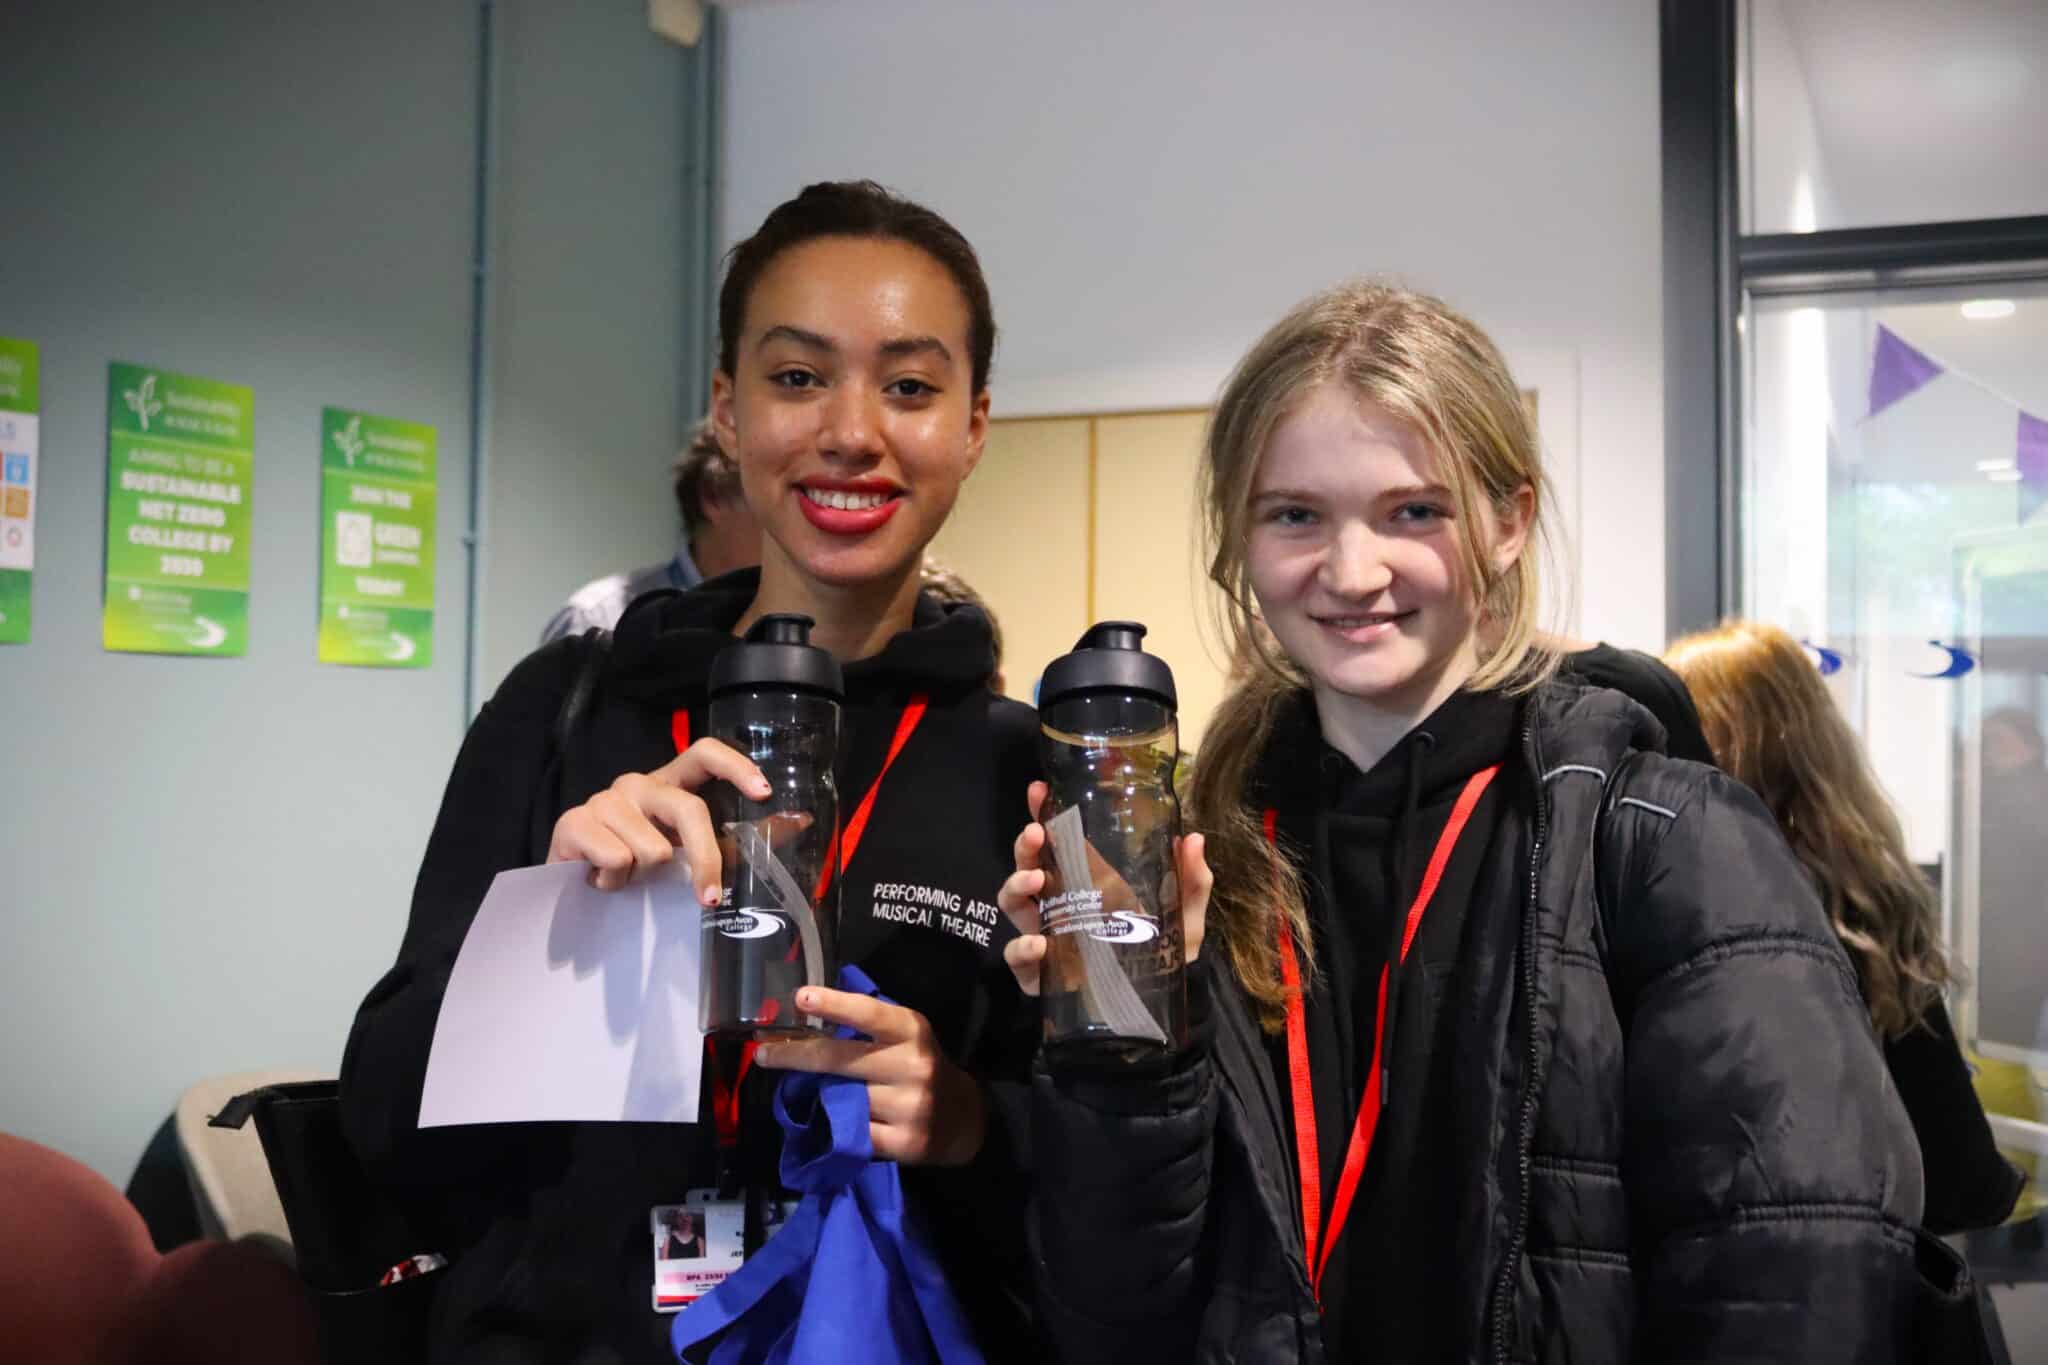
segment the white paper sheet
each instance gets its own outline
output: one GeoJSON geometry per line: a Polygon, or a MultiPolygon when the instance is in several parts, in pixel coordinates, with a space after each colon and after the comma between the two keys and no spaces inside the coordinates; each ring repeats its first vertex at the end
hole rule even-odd
{"type": "Polygon", "coordinates": [[[698,1020],[700,907],[680,858],[644,882],[613,893],[587,886],[588,865],[579,861],[503,872],[494,880],[459,951],[432,1039],[420,1112],[420,1127],[528,1121],[696,1121],[703,1049],[698,1020]]]}

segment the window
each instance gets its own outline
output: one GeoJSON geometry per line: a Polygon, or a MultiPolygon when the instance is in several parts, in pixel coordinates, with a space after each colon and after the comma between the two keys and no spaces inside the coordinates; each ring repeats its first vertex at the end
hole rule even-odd
{"type": "Polygon", "coordinates": [[[1740,223],[1747,233],[1781,233],[2048,213],[2048,158],[2039,151],[2045,124],[2040,92],[2048,85],[2048,5],[2021,3],[1930,4],[1917,0],[1748,0],[1741,5],[1737,87],[1742,161],[1740,223]]]}
{"type": "Polygon", "coordinates": [[[1739,492],[1740,614],[1779,625],[1809,645],[1899,812],[1912,857],[1945,885],[1951,951],[1974,985],[1956,998],[1957,1026],[1994,1054],[2048,1065],[2048,861],[2048,783],[2039,736],[2048,725],[2048,289],[2025,285],[1996,298],[1930,299],[1919,294],[1773,299],[1752,304],[1745,317],[1745,473],[1739,492]]]}
{"type": "MultiPolygon", "coordinates": [[[[1779,625],[1806,643],[1899,811],[1910,853],[1941,889],[1943,936],[1960,975],[1948,1003],[1996,1134],[2012,1159],[2048,1178],[2048,772],[2040,736],[2048,726],[2048,170],[2039,93],[2048,72],[2048,5],[2011,3],[1928,5],[1891,0],[1666,0],[1662,10],[1669,627],[1674,634],[1735,614],[1779,625]]],[[[1981,1234],[1969,1254],[1993,1283],[2048,1283],[2038,1220],[2026,1232],[1981,1234]]],[[[2018,1317],[2015,1359],[2048,1350],[2046,1291],[2018,1317]]],[[[2036,1218],[2044,1201],[2031,1187],[2021,1213],[2036,1218]]]]}

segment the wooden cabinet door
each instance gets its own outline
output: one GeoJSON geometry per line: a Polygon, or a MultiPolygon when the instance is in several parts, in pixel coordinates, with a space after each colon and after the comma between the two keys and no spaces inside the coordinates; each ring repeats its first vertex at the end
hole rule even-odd
{"type": "Polygon", "coordinates": [[[1037,679],[1048,661],[1069,649],[1089,624],[1089,418],[1004,419],[992,422],[983,460],[962,488],[953,513],[930,547],[933,556],[955,571],[985,599],[1000,625],[1004,643],[1003,675],[1006,694],[1030,703],[1037,679]]]}
{"type": "Polygon", "coordinates": [[[1207,413],[1196,411],[1096,418],[1096,449],[1094,618],[1131,619],[1148,625],[1147,648],[1172,666],[1179,695],[1181,740],[1184,750],[1197,750],[1211,713],[1224,694],[1226,661],[1218,634],[1205,619],[1214,595],[1199,554],[1198,472],[1207,413]]]}

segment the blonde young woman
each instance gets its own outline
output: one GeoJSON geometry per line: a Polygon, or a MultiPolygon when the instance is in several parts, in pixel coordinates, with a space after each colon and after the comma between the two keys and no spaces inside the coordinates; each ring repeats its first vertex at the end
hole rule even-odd
{"type": "MultiPolygon", "coordinates": [[[[1207,442],[1205,491],[1212,577],[1225,594],[1237,643],[1258,663],[1211,721],[1194,780],[1182,865],[1196,1041],[1170,1064],[1141,1075],[1040,1074],[1034,1089],[1035,1237],[1044,1325],[1075,1361],[1886,1361],[1901,1358],[1911,1296],[1920,1166],[1842,950],[1809,884],[1754,796],[1716,771],[1653,753],[1660,727],[1622,695],[1549,678],[1552,662],[1532,647],[1546,494],[1535,438],[1504,361],[1481,331],[1437,299],[1362,284],[1310,298],[1260,340],[1226,384],[1207,442]]],[[[1021,834],[1003,905],[1034,929],[1041,827],[1021,834]]],[[[1027,933],[1006,954],[1030,990],[1044,939],[1027,933]]]]}
{"type": "Polygon", "coordinates": [[[1767,624],[1733,621],[1675,642],[1665,657],[1696,700],[1706,737],[1723,769],[1755,792],[1771,812],[1820,896],[1854,967],[1873,1023],[1883,1040],[1886,1061],[1919,1140],[1927,1183],[1923,1225],[1938,1234],[1996,1225],[2012,1211],[2025,1178],[1999,1155],[1941,999],[1949,974],[1938,936],[1934,890],[1906,853],[1902,830],[1861,749],[1806,652],[1785,632],[1767,624]]]}

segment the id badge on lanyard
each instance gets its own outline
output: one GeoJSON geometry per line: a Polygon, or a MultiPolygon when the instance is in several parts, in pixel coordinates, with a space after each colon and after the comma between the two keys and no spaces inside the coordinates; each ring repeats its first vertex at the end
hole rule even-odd
{"type": "Polygon", "coordinates": [[[714,1189],[687,1192],[682,1203],[656,1206],[649,1212],[653,1254],[653,1309],[664,1313],[675,1312],[712,1290],[744,1262],[744,1200],[719,1198],[714,1189]]]}

